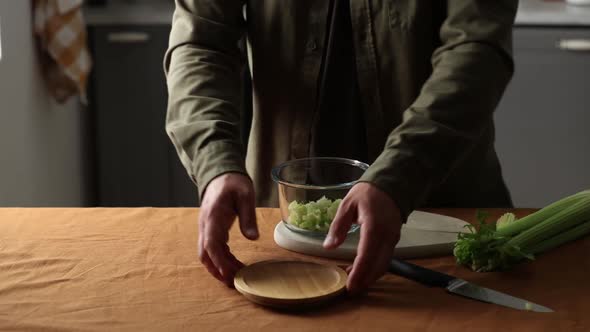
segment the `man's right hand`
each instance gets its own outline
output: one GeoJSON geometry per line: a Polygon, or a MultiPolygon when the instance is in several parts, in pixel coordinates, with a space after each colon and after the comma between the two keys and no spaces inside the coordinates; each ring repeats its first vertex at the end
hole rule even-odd
{"type": "Polygon", "coordinates": [[[206,188],[201,206],[199,218],[199,236],[198,247],[200,260],[212,275],[229,286],[233,288],[233,279],[238,270],[244,266],[231,252],[227,243],[229,239],[229,230],[237,215],[241,231],[246,238],[254,241],[259,236],[257,227],[255,211],[255,196],[252,181],[246,176],[239,173],[226,173],[212,180],[206,188]]]}

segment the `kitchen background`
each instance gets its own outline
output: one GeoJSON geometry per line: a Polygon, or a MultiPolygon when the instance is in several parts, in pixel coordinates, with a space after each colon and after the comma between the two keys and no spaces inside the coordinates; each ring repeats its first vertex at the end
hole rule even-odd
{"type": "MultiPolygon", "coordinates": [[[[163,130],[167,99],[161,59],[166,48],[174,4],[172,0],[102,0],[86,1],[83,11],[89,39],[88,45],[93,63],[88,92],[89,105],[82,104],[78,98],[72,98],[64,104],[57,103],[48,92],[44,83],[32,26],[32,2],[23,0],[0,0],[0,206],[194,206],[198,197],[163,130]]],[[[521,0],[514,30],[515,75],[495,115],[497,123],[497,148],[515,204],[519,207],[541,207],[568,194],[590,187],[590,7],[568,4],[562,0],[521,0]]]]}

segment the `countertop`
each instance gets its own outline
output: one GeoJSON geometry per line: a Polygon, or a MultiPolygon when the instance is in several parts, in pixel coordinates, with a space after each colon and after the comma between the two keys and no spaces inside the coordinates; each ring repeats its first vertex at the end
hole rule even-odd
{"type": "MultiPolygon", "coordinates": [[[[171,21],[174,9],[174,6],[171,1],[156,1],[152,0],[133,4],[115,2],[105,7],[89,7],[85,8],[85,17],[88,24],[94,26],[99,25],[136,24],[160,24],[169,25],[171,21]]],[[[590,26],[590,6],[580,6],[568,5],[562,0],[520,0],[519,9],[516,19],[516,26],[590,26]]]]}
{"type": "MultiPolygon", "coordinates": [[[[196,248],[198,208],[10,208],[0,210],[0,331],[42,331],[274,331],[278,330],[309,331],[580,331],[590,331],[590,286],[588,282],[590,237],[565,245],[505,273],[476,273],[456,265],[452,256],[414,260],[414,263],[551,307],[555,313],[538,313],[515,310],[451,295],[440,289],[427,287],[393,275],[386,275],[360,297],[342,297],[326,306],[300,311],[275,311],[253,304],[238,293],[215,280],[198,261],[196,248]]],[[[247,264],[269,259],[292,259],[321,260],[286,251],[275,244],[272,237],[273,229],[280,217],[279,209],[256,209],[261,237],[258,241],[248,241],[240,235],[238,227],[232,228],[229,244],[234,253],[247,264]]],[[[473,222],[475,209],[430,210],[473,222]]],[[[490,210],[491,218],[496,217],[507,210],[490,210]]],[[[519,217],[532,210],[514,210],[519,217]]]]}

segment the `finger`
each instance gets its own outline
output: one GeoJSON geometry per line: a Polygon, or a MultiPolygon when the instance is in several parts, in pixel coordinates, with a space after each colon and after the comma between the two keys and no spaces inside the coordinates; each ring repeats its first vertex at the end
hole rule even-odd
{"type": "Polygon", "coordinates": [[[217,279],[222,282],[226,282],[222,276],[217,269],[211,260],[206,251],[204,252],[203,252],[201,257],[201,261],[211,275],[217,279]]]}
{"type": "Polygon", "coordinates": [[[237,211],[239,218],[240,229],[243,235],[250,240],[254,240],[258,238],[259,234],[256,221],[255,207],[255,203],[253,195],[245,195],[238,197],[237,204],[237,211]]]}
{"type": "Polygon", "coordinates": [[[201,262],[212,276],[221,281],[224,281],[223,278],[211,260],[205,249],[203,244],[204,240],[203,223],[199,221],[199,230],[200,228],[198,239],[198,255],[201,262]]]}
{"type": "Polygon", "coordinates": [[[380,257],[376,261],[375,267],[371,274],[366,282],[366,286],[367,286],[381,278],[388,270],[397,244],[399,242],[400,236],[399,231],[393,235],[393,238],[385,237],[386,240],[380,242],[381,244],[380,257]]]}
{"type": "Polygon", "coordinates": [[[229,257],[231,257],[235,265],[239,267],[240,270],[242,268],[245,267],[245,264],[243,263],[239,260],[232,254],[230,252],[231,256],[229,257]]]}
{"type": "Polygon", "coordinates": [[[227,255],[233,263],[234,269],[230,271],[228,277],[225,281],[226,285],[230,287],[234,288],[234,282],[235,276],[241,269],[245,267],[245,264],[244,264],[233,255],[229,249],[229,247],[225,247],[227,248],[226,256],[227,255]]]}
{"type": "Polygon", "coordinates": [[[212,214],[210,219],[205,222],[204,230],[203,247],[216,268],[222,276],[226,282],[229,282],[233,277],[240,266],[235,263],[227,245],[229,237],[228,232],[232,222],[233,216],[227,213],[223,213],[221,214],[212,214]]]}
{"type": "Polygon", "coordinates": [[[223,278],[226,284],[232,284],[234,276],[240,268],[240,265],[235,262],[235,257],[228,251],[230,250],[223,247],[225,246],[216,244],[206,248],[207,252],[213,263],[223,278]]]}
{"type": "Polygon", "coordinates": [[[204,220],[206,220],[206,217],[205,212],[207,211],[201,211],[198,218],[198,249],[199,257],[201,257],[201,254],[205,251],[204,249],[203,240],[205,236],[205,224],[204,220]]]}
{"type": "Polygon", "coordinates": [[[369,271],[366,275],[364,280],[361,281],[359,285],[359,289],[363,289],[368,287],[383,276],[388,269],[389,263],[393,254],[393,250],[394,249],[387,245],[381,247],[380,251],[376,258],[374,259],[369,271]]]}
{"type": "Polygon", "coordinates": [[[225,254],[235,268],[236,272],[245,266],[242,262],[235,257],[231,251],[228,245],[226,245],[224,246],[225,250],[225,254]]]}
{"type": "Polygon", "coordinates": [[[382,277],[387,272],[391,260],[393,256],[395,246],[399,240],[399,237],[389,241],[388,236],[379,241],[379,248],[375,250],[371,258],[371,262],[366,272],[359,279],[355,287],[359,290],[365,289],[382,277]]]}
{"type": "Polygon", "coordinates": [[[353,223],[356,221],[357,214],[356,211],[356,207],[350,205],[345,202],[342,203],[338,209],[335,217],[330,226],[329,232],[325,239],[323,244],[324,248],[328,249],[332,249],[336,248],[342,244],[345,240],[348,232],[353,223]]]}
{"type": "Polygon", "coordinates": [[[381,245],[382,235],[377,232],[371,223],[365,222],[361,228],[361,231],[359,243],[357,250],[357,255],[353,263],[353,266],[347,284],[347,288],[351,293],[355,293],[361,290],[366,281],[368,274],[372,272],[371,265],[381,245]]]}
{"type": "Polygon", "coordinates": [[[228,252],[228,256],[232,262],[233,268],[228,273],[224,280],[225,280],[225,284],[229,287],[234,288],[234,280],[236,275],[244,266],[245,265],[238,260],[237,260],[234,255],[229,252],[229,249],[228,252]]]}

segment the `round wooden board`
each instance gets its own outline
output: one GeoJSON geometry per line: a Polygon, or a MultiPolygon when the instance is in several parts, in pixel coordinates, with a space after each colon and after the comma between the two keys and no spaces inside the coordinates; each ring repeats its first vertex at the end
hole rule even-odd
{"type": "Polygon", "coordinates": [[[262,305],[285,308],[306,305],[317,304],[329,300],[345,291],[347,274],[344,270],[336,266],[324,265],[312,262],[298,261],[262,261],[245,267],[238,272],[234,280],[235,288],[247,298],[252,301],[262,305]]]}

